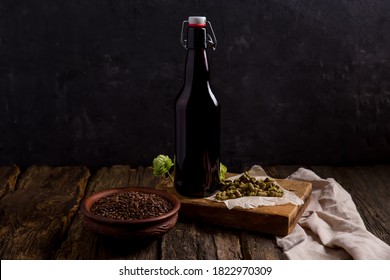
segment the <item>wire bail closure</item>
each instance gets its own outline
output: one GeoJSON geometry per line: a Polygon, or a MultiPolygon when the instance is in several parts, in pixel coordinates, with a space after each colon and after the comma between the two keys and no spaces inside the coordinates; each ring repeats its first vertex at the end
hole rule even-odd
{"type": "MultiPolygon", "coordinates": [[[[210,31],[211,31],[212,36],[207,32],[207,46],[212,48],[215,51],[217,44],[217,40],[213,29],[210,21],[207,21],[206,28],[206,32],[207,30],[207,26],[208,26],[210,31]]],[[[180,41],[181,45],[186,49],[187,49],[187,40],[184,36],[184,32],[185,26],[189,24],[188,20],[184,20],[182,24],[180,41]]]]}

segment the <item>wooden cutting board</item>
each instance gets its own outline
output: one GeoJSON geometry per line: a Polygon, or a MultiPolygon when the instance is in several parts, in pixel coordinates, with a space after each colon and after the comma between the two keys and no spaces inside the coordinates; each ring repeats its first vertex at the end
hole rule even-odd
{"type": "Polygon", "coordinates": [[[265,233],[273,234],[279,236],[286,236],[293,230],[303,212],[307,207],[309,202],[312,189],[311,183],[307,182],[279,179],[275,179],[283,188],[293,192],[304,201],[304,204],[297,206],[290,203],[284,205],[270,206],[261,206],[251,209],[245,209],[238,207],[229,210],[224,203],[212,201],[201,198],[191,198],[185,197],[177,193],[172,184],[161,183],[157,188],[165,190],[176,195],[181,202],[181,208],[179,214],[181,218],[185,218],[197,221],[210,223],[223,226],[265,233]]]}

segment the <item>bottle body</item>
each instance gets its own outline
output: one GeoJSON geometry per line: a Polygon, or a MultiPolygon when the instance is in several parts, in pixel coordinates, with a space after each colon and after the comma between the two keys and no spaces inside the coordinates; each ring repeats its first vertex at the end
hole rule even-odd
{"type": "MultiPolygon", "coordinates": [[[[212,91],[210,86],[209,69],[206,49],[202,42],[198,45],[195,41],[194,48],[189,47],[187,51],[186,67],[185,72],[185,82],[183,87],[176,98],[175,103],[175,173],[174,184],[176,189],[180,194],[191,197],[203,197],[211,195],[218,186],[219,181],[220,167],[220,105],[212,91]]],[[[198,30],[202,41],[204,31],[198,30]]],[[[189,43],[191,35],[189,30],[189,43]]],[[[195,29],[194,34],[198,32],[195,29]]]]}

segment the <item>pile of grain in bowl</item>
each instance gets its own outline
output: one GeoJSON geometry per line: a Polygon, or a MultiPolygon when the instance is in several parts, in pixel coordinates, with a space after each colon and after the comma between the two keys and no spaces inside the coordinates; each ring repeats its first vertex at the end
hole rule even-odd
{"type": "Polygon", "coordinates": [[[133,191],[131,192],[123,192],[117,193],[101,198],[94,203],[93,204],[90,209],[91,213],[104,217],[120,220],[136,220],[150,218],[160,216],[170,211],[173,207],[171,203],[163,197],[153,193],[146,193],[133,191]]]}

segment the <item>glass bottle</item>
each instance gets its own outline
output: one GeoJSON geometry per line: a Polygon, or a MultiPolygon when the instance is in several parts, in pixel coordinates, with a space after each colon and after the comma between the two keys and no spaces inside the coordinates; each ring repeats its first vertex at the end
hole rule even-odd
{"type": "Polygon", "coordinates": [[[189,17],[188,21],[183,21],[181,41],[187,50],[184,85],[175,99],[175,170],[174,185],[178,193],[190,197],[203,197],[211,195],[216,189],[219,183],[220,165],[220,105],[212,91],[210,85],[210,73],[207,54],[207,50],[209,46],[216,47],[216,39],[210,23],[203,17],[189,17]],[[188,23],[187,30],[187,39],[183,40],[183,34],[185,23],[188,23]],[[207,32],[207,26],[208,24],[214,38],[214,41],[207,32]]]}

